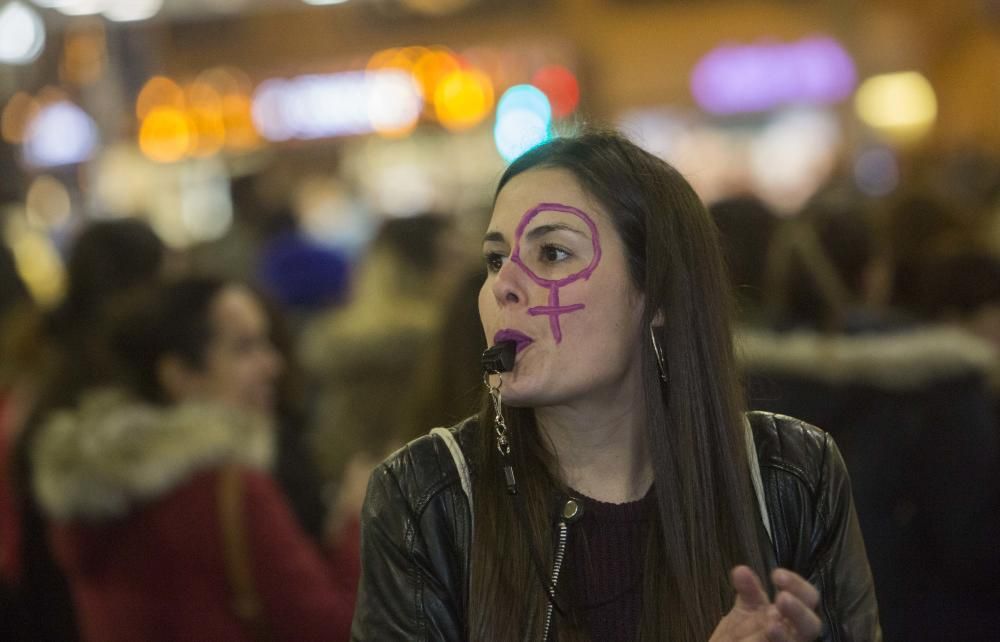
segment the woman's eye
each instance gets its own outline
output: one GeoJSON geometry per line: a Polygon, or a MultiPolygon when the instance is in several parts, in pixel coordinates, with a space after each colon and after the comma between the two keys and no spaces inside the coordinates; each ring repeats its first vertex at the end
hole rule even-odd
{"type": "Polygon", "coordinates": [[[544,245],[540,251],[540,257],[542,261],[550,263],[558,262],[570,257],[570,253],[566,250],[557,246],[551,245],[544,245]]]}
{"type": "Polygon", "coordinates": [[[505,256],[503,254],[496,252],[490,252],[485,255],[484,258],[488,270],[492,273],[498,272],[502,267],[505,256]]]}

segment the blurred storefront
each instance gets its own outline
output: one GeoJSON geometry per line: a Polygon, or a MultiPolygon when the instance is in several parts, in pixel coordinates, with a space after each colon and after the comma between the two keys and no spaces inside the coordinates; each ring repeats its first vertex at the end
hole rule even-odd
{"type": "Polygon", "coordinates": [[[252,201],[263,213],[291,209],[303,229],[320,242],[359,252],[381,218],[433,211],[457,216],[472,236],[479,233],[494,181],[508,160],[544,137],[592,122],[617,125],[688,174],[707,201],[749,190],[791,214],[834,174],[852,175],[862,192],[887,197],[922,158],[1000,153],[1000,1],[873,0],[868,2],[601,0],[0,0],[0,99],[3,141],[0,162],[4,236],[42,299],[57,295],[60,240],[86,218],[133,215],[147,217],[169,244],[182,248],[219,239],[254,215],[233,202],[232,178],[257,176],[252,201]]]}

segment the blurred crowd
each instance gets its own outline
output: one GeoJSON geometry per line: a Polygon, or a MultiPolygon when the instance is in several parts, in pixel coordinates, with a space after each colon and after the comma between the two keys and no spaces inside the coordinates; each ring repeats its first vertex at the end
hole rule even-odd
{"type": "Polygon", "coordinates": [[[1000,595],[1000,548],[996,544],[1000,515],[1000,184],[1000,165],[981,156],[933,164],[888,199],[863,198],[848,181],[832,181],[791,218],[777,218],[760,200],[736,198],[713,204],[710,209],[720,230],[742,318],[736,346],[741,355],[749,407],[799,417],[832,433],[847,463],[874,578],[886,640],[986,640],[996,636],[995,606],[1000,595]]]}
{"type": "MultiPolygon", "coordinates": [[[[45,309],[33,301],[6,246],[0,253],[0,638],[37,640],[110,639],[347,639],[359,568],[359,510],[374,463],[414,437],[479,411],[483,395],[477,357],[485,347],[476,301],[483,277],[478,245],[451,217],[433,213],[384,221],[364,251],[351,256],[310,240],[299,231],[289,203],[264,213],[254,201],[252,178],[232,185],[238,225],[229,238],[181,253],[169,248],[139,219],[96,219],[77,230],[67,251],[67,288],[59,305],[45,309]]],[[[1000,568],[1000,231],[1000,162],[981,156],[931,164],[888,198],[868,198],[848,180],[833,180],[794,215],[779,215],[751,195],[710,204],[731,270],[741,323],[738,338],[750,407],[797,416],[832,432],[847,462],[875,580],[887,640],[987,639],[994,630],[1000,568]]]]}

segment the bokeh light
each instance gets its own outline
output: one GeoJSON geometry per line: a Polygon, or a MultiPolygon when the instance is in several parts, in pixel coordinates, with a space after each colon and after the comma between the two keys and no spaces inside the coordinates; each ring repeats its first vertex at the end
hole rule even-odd
{"type": "Polygon", "coordinates": [[[580,95],[579,84],[574,74],[568,69],[559,65],[548,65],[536,71],[532,78],[532,84],[540,89],[549,99],[552,109],[553,116],[557,118],[564,118],[572,114],[576,109],[579,103],[580,95]]]}
{"type": "Polygon", "coordinates": [[[201,73],[187,89],[187,102],[192,108],[208,110],[218,115],[221,120],[220,125],[224,131],[224,148],[235,151],[247,151],[260,147],[261,139],[253,124],[251,94],[252,83],[243,71],[234,67],[222,66],[209,69],[201,73]]]}
{"type": "Polygon", "coordinates": [[[154,76],[147,81],[138,95],[136,102],[136,117],[141,120],[145,118],[155,109],[163,107],[172,107],[178,109],[183,109],[185,105],[185,95],[181,87],[173,80],[164,76],[154,76]]]}
{"type": "Polygon", "coordinates": [[[392,48],[379,51],[371,56],[366,66],[366,71],[375,72],[393,69],[400,70],[412,74],[415,67],[424,56],[432,52],[430,48],[419,46],[409,46],[411,47],[392,48]]]}
{"type": "Polygon", "coordinates": [[[371,126],[379,135],[394,138],[406,136],[416,127],[421,113],[422,99],[419,86],[411,74],[403,71],[386,70],[381,72],[366,74],[367,109],[371,126]]]}
{"type": "Polygon", "coordinates": [[[27,92],[19,91],[10,98],[0,116],[0,134],[5,142],[12,144],[22,144],[25,139],[28,126],[40,111],[41,107],[38,101],[27,92]]]}
{"type": "Polygon", "coordinates": [[[98,135],[96,125],[89,115],[73,103],[63,100],[45,104],[28,126],[23,146],[24,161],[35,167],[49,167],[79,163],[90,158],[98,145],[98,135]]]}
{"type": "Polygon", "coordinates": [[[517,85],[507,90],[498,102],[494,138],[499,154],[508,162],[512,161],[529,149],[547,140],[550,136],[552,112],[548,99],[542,91],[531,85],[517,85]]]}
{"type": "Polygon", "coordinates": [[[503,114],[516,111],[527,111],[535,114],[547,124],[551,122],[552,116],[552,108],[546,95],[538,88],[528,84],[522,84],[509,88],[500,99],[497,106],[498,117],[503,114]]]}
{"type": "Polygon", "coordinates": [[[202,181],[202,185],[194,186],[189,198],[182,200],[180,211],[180,222],[189,242],[202,242],[214,240],[223,236],[232,227],[233,215],[231,204],[224,200],[225,194],[212,189],[202,181]]]}
{"type": "Polygon", "coordinates": [[[35,10],[16,0],[0,7],[0,63],[15,65],[23,65],[33,62],[42,52],[45,42],[45,29],[41,18],[35,10]]]}
{"type": "Polygon", "coordinates": [[[117,22],[129,22],[146,20],[155,16],[162,8],[164,0],[105,0],[105,6],[101,13],[108,19],[117,22]]]}
{"type": "Polygon", "coordinates": [[[62,13],[69,16],[75,16],[96,15],[102,12],[108,4],[108,0],[65,0],[55,5],[55,8],[62,13]]]}
{"type": "Polygon", "coordinates": [[[253,121],[252,105],[249,93],[251,84],[245,73],[235,68],[227,67],[215,67],[201,73],[191,82],[182,87],[169,78],[158,76],[151,78],[142,89],[136,101],[136,112],[142,121],[140,129],[140,146],[149,157],[160,162],[174,162],[184,157],[205,158],[215,155],[224,149],[241,152],[253,150],[260,146],[261,140],[253,121]],[[146,122],[156,114],[153,123],[146,122]]]}
{"type": "Polygon", "coordinates": [[[937,102],[934,90],[928,80],[918,72],[910,71],[873,76],[862,83],[855,97],[855,110],[860,119],[873,129],[898,142],[909,142],[919,139],[931,129],[937,116],[937,102]]]}
{"type": "Polygon", "coordinates": [[[165,106],[154,108],[143,120],[139,134],[139,146],[144,155],[152,160],[163,163],[175,162],[181,160],[192,147],[193,138],[192,125],[185,111],[174,107],[165,106]]]}
{"type": "Polygon", "coordinates": [[[218,91],[211,84],[197,80],[184,87],[186,112],[189,120],[192,134],[189,155],[202,158],[213,155],[222,149],[226,138],[226,134],[222,111],[222,98],[218,91]]]}
{"type": "Polygon", "coordinates": [[[28,189],[25,200],[26,208],[25,212],[28,222],[41,229],[46,229],[60,226],[68,220],[72,212],[72,207],[70,195],[63,183],[51,175],[41,175],[32,182],[28,189]]]}
{"type": "Polygon", "coordinates": [[[827,37],[813,37],[790,43],[773,43],[739,46],[723,46],[712,50],[698,62],[691,76],[691,91],[698,105],[709,113],[721,115],[765,111],[788,105],[818,105],[840,102],[851,95],[857,80],[854,62],[844,48],[834,39],[827,37]]]}
{"type": "Polygon", "coordinates": [[[391,67],[378,71],[299,76],[291,79],[271,79],[260,84],[254,93],[252,111],[254,124],[265,139],[278,142],[296,138],[305,140],[376,132],[383,136],[398,137],[408,135],[418,123],[422,102],[419,87],[410,72],[391,67]]]}
{"type": "Polygon", "coordinates": [[[46,232],[31,227],[20,217],[13,217],[8,224],[5,235],[15,260],[18,272],[24,281],[34,299],[44,306],[56,303],[64,289],[65,271],[57,249],[46,232]]]}
{"type": "Polygon", "coordinates": [[[252,91],[252,82],[246,73],[238,68],[230,66],[216,66],[199,73],[194,82],[210,86],[220,95],[224,97],[231,96],[243,96],[248,97],[252,91]]]}
{"type": "Polygon", "coordinates": [[[60,77],[66,82],[80,86],[91,84],[100,78],[105,69],[107,53],[105,28],[100,20],[86,20],[69,26],[65,31],[63,53],[60,65],[60,77]]]}
{"type": "Polygon", "coordinates": [[[283,79],[270,79],[261,83],[254,92],[252,100],[252,115],[255,127],[265,139],[274,142],[281,142],[289,140],[296,136],[296,130],[291,118],[286,117],[286,109],[287,97],[291,91],[291,82],[283,79]]]}
{"type": "Polygon", "coordinates": [[[493,87],[489,77],[478,69],[456,71],[443,78],[437,86],[434,95],[435,112],[442,125],[452,131],[462,131],[477,125],[485,119],[493,105],[493,87]]]}
{"type": "Polygon", "coordinates": [[[413,65],[411,71],[420,88],[426,103],[425,115],[432,118],[436,116],[435,98],[439,84],[446,78],[462,70],[462,65],[459,60],[451,51],[438,47],[433,47],[421,56],[413,65]]]}
{"type": "Polygon", "coordinates": [[[249,96],[235,94],[224,96],[222,106],[222,117],[225,130],[225,148],[236,151],[248,151],[258,148],[262,142],[253,121],[252,104],[249,96]]]}
{"type": "Polygon", "coordinates": [[[752,141],[750,151],[751,172],[756,192],[779,211],[785,213],[795,213],[830,177],[842,139],[838,122],[832,114],[821,111],[794,110],[780,114],[752,141]]]}
{"type": "Polygon", "coordinates": [[[197,107],[190,108],[186,111],[191,132],[191,141],[187,154],[194,157],[202,158],[214,155],[223,148],[226,138],[226,131],[220,105],[220,109],[212,109],[197,107]]]}
{"type": "Polygon", "coordinates": [[[222,106],[222,97],[219,91],[211,84],[200,79],[196,79],[195,81],[185,86],[184,91],[185,105],[188,107],[210,111],[221,112],[222,106]]]}

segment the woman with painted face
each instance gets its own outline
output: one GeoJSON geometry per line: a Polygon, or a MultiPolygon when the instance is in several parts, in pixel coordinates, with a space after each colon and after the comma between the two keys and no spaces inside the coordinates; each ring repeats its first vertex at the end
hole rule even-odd
{"type": "Polygon", "coordinates": [[[152,290],[114,315],[108,342],[120,370],[113,384],[83,391],[75,405],[51,412],[41,426],[32,448],[34,492],[49,521],[55,556],[68,579],[84,640],[343,640],[348,636],[354,596],[349,577],[341,584],[335,562],[324,560],[300,528],[269,472],[275,441],[273,422],[276,382],[284,364],[270,340],[268,318],[258,298],[248,289],[232,282],[192,277],[152,290]]]}
{"type": "Polygon", "coordinates": [[[876,640],[881,638],[873,585],[842,459],[827,433],[791,418],[744,410],[733,360],[728,289],[714,228],[693,190],[674,169],[616,134],[596,132],[546,142],[515,161],[501,177],[483,247],[488,274],[478,300],[487,343],[514,349],[513,367],[485,378],[490,391],[481,415],[409,443],[374,471],[362,517],[362,581],[352,632],[353,640],[624,640],[721,641],[876,640]]]}

